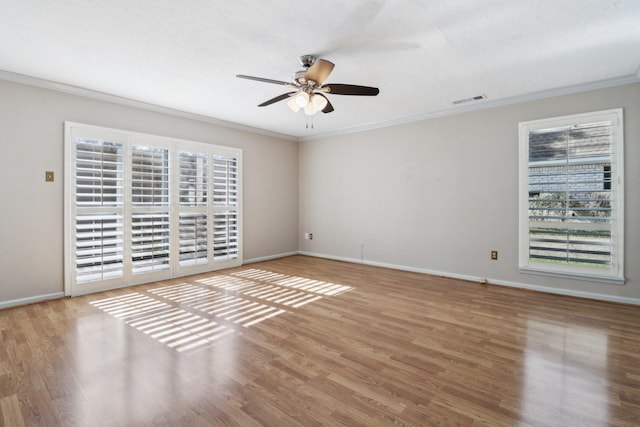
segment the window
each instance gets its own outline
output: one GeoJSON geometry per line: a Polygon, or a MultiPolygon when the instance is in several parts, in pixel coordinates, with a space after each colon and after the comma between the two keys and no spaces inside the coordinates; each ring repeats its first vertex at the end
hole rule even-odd
{"type": "Polygon", "coordinates": [[[520,123],[520,267],[522,271],[555,275],[620,284],[624,283],[623,268],[623,109],[617,109],[520,123]]]}
{"type": "Polygon", "coordinates": [[[123,182],[124,153],[122,143],[78,137],[75,142],[75,159],[73,163],[76,172],[74,204],[76,213],[73,219],[74,223],[76,283],[80,283],[117,278],[122,278],[124,273],[123,182]]]}
{"type": "Polygon", "coordinates": [[[66,184],[65,191],[65,292],[74,295],[169,278],[240,265],[242,261],[241,238],[241,150],[236,149],[73,123],[65,123],[66,184]]]}
{"type": "Polygon", "coordinates": [[[179,156],[179,203],[180,207],[179,220],[179,230],[180,266],[186,266],[200,264],[206,264],[209,260],[209,232],[208,223],[209,219],[208,210],[208,191],[209,187],[208,174],[209,165],[207,153],[180,151],[179,156]]]}

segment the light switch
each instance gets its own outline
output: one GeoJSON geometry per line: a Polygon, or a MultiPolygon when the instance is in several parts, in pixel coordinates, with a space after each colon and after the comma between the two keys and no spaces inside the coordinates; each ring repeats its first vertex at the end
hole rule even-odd
{"type": "Polygon", "coordinates": [[[45,181],[48,182],[53,182],[54,180],[54,172],[52,171],[46,171],[45,174],[45,181]]]}

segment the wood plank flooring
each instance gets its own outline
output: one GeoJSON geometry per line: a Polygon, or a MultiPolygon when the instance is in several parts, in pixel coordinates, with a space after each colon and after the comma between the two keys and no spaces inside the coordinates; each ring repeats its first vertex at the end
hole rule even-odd
{"type": "Polygon", "coordinates": [[[0,426],[341,426],[640,426],[640,307],[578,299],[301,256],[295,256],[218,272],[91,295],[52,301],[0,311],[0,426]]]}

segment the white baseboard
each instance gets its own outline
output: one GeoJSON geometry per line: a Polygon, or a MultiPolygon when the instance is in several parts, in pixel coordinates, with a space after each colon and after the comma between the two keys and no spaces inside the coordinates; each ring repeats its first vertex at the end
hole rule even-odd
{"type": "MultiPolygon", "coordinates": [[[[560,288],[555,288],[516,282],[481,277],[426,269],[394,264],[378,262],[305,251],[297,251],[243,260],[243,264],[248,264],[271,260],[296,255],[302,255],[354,263],[405,271],[478,282],[555,294],[590,299],[612,302],[634,305],[640,305],[640,299],[572,290],[560,288]]],[[[59,292],[55,293],[47,294],[5,301],[0,301],[0,309],[10,308],[64,297],[64,292],[59,292]]]]}
{"type": "Polygon", "coordinates": [[[268,256],[249,259],[247,259],[243,260],[243,265],[248,264],[265,261],[296,255],[297,255],[301,252],[295,251],[293,252],[283,253],[274,255],[270,255],[268,256]]]}
{"type": "Polygon", "coordinates": [[[40,302],[53,299],[57,299],[65,297],[64,292],[59,292],[55,293],[47,294],[42,295],[5,301],[0,301],[0,309],[10,308],[13,307],[26,305],[40,302]]]}
{"type": "Polygon", "coordinates": [[[640,305],[640,298],[633,298],[602,294],[559,288],[554,288],[536,285],[499,280],[489,279],[486,283],[536,291],[541,292],[550,293],[568,296],[590,299],[627,304],[634,305],[640,305]]]}
{"type": "Polygon", "coordinates": [[[542,292],[575,297],[605,301],[634,305],[640,305],[640,298],[633,298],[579,291],[561,288],[556,288],[488,278],[426,269],[400,265],[336,256],[318,253],[300,251],[299,254],[309,256],[337,260],[347,262],[374,266],[412,272],[422,273],[437,276],[452,278],[477,282],[542,292]]]}

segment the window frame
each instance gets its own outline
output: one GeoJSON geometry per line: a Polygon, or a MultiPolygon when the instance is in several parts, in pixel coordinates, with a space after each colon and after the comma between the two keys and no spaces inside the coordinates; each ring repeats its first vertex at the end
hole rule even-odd
{"type": "MultiPolygon", "coordinates": [[[[243,265],[242,232],[242,149],[212,144],[165,137],[65,121],[64,148],[65,152],[64,217],[65,271],[64,294],[72,296],[146,283],[243,265]],[[101,140],[122,145],[124,164],[122,168],[123,179],[122,206],[117,208],[107,207],[106,212],[117,211],[122,215],[123,253],[123,274],[115,278],[77,282],[76,247],[76,217],[84,210],[78,207],[76,192],[77,179],[76,148],[77,138],[101,140]],[[213,205],[213,185],[211,179],[207,184],[207,203],[201,211],[206,211],[208,224],[207,233],[208,262],[189,265],[180,262],[180,214],[191,210],[180,205],[180,152],[205,152],[211,162],[209,166],[213,175],[212,159],[217,156],[235,158],[235,198],[233,202],[221,207],[213,205]],[[167,212],[169,216],[169,269],[134,274],[132,255],[132,231],[134,214],[154,214],[158,212],[167,212]],[[144,206],[133,202],[133,170],[132,151],[135,146],[168,149],[168,206],[144,206]],[[214,258],[213,246],[213,225],[215,212],[221,209],[231,211],[235,217],[234,231],[236,236],[233,257],[214,258]]],[[[105,207],[83,208],[88,212],[101,212],[105,207]]]]}
{"type": "Polygon", "coordinates": [[[623,108],[613,109],[520,122],[519,127],[519,272],[621,285],[624,283],[624,142],[623,108]],[[576,126],[590,124],[599,122],[611,122],[611,169],[603,172],[611,175],[611,253],[611,267],[606,269],[572,264],[558,264],[531,260],[529,255],[530,237],[529,202],[529,136],[532,131],[576,126]]]}

